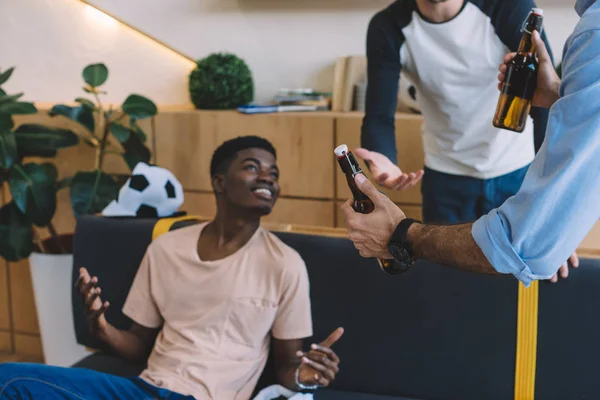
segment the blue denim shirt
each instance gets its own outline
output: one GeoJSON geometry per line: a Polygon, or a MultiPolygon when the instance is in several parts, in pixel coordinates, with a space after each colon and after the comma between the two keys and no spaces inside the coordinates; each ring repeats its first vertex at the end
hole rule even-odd
{"type": "Polygon", "coordinates": [[[527,286],[534,280],[549,279],[576,249],[600,217],[600,0],[579,0],[576,9],[581,18],[565,45],[564,50],[562,80],[559,99],[551,108],[544,142],[529,170],[518,193],[509,199],[501,206],[475,222],[472,229],[473,238],[496,270],[501,273],[512,274],[527,286]]]}

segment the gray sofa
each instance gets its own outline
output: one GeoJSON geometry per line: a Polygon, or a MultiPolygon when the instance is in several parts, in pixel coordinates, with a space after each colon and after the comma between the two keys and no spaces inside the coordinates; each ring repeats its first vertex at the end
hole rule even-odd
{"type": "MultiPolygon", "coordinates": [[[[316,391],[315,399],[373,400],[408,399],[505,400],[515,398],[515,368],[517,349],[517,329],[518,281],[511,276],[489,276],[460,271],[420,260],[408,273],[390,277],[379,270],[375,261],[361,258],[347,239],[303,234],[275,233],[286,243],[297,250],[306,262],[310,279],[315,341],[324,338],[339,325],[345,327],[346,333],[335,347],[342,361],[340,374],[330,387],[316,391]]],[[[584,259],[568,279],[557,284],[539,282],[537,356],[534,377],[535,399],[594,399],[600,397],[600,384],[595,367],[600,357],[599,329],[600,325],[600,260],[584,259]]],[[[85,266],[102,281],[103,297],[112,303],[106,314],[108,321],[125,330],[131,322],[120,310],[144,252],[149,243],[157,220],[149,219],[109,218],[86,216],[78,219],[74,242],[73,283],[77,277],[78,266],[85,266]]],[[[130,365],[112,356],[98,352],[78,362],[76,366],[122,375],[138,374],[144,365],[130,365]]],[[[77,341],[93,348],[99,346],[89,334],[78,294],[74,291],[72,299],[77,341]]],[[[264,371],[256,390],[275,382],[270,361],[264,371]]],[[[174,224],[173,230],[193,222],[174,224]]]]}

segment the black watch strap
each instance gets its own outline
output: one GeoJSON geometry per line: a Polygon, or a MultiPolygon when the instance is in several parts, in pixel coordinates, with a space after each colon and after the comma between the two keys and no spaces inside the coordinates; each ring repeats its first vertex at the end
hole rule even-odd
{"type": "Polygon", "coordinates": [[[414,250],[406,240],[407,233],[410,227],[413,223],[417,223],[422,224],[422,222],[418,220],[409,218],[404,218],[397,226],[391,238],[390,242],[402,247],[406,250],[411,259],[415,260],[414,250]]]}

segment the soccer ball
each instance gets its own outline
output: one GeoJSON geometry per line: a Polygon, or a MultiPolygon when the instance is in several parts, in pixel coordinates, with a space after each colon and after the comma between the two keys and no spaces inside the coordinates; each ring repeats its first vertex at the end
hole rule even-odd
{"type": "Polygon", "coordinates": [[[420,113],[421,109],[418,103],[418,95],[416,87],[406,75],[402,74],[399,81],[399,101],[408,108],[412,111],[416,113],[420,113]]]}
{"type": "Polygon", "coordinates": [[[157,166],[153,166],[140,162],[134,168],[131,176],[119,191],[117,199],[109,204],[103,211],[103,216],[132,216],[144,218],[154,218],[165,217],[173,215],[183,203],[184,196],[182,185],[169,170],[157,166]]]}

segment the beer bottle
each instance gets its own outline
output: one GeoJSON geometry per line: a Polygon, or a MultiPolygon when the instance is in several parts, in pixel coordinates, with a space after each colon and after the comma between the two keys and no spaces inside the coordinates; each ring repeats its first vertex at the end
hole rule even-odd
{"type": "MultiPolygon", "coordinates": [[[[335,148],[334,152],[343,173],[345,174],[348,185],[352,193],[354,201],[353,208],[356,212],[364,214],[370,213],[375,210],[375,205],[370,198],[359,190],[354,180],[356,175],[364,173],[356,159],[352,153],[344,143],[335,148]]],[[[388,274],[395,275],[405,272],[409,268],[404,268],[393,258],[391,259],[377,259],[381,269],[388,274]]]]}
{"type": "Polygon", "coordinates": [[[494,127],[520,132],[524,130],[531,107],[533,95],[536,89],[538,64],[534,50],[534,45],[532,35],[534,29],[541,33],[543,18],[543,10],[534,7],[523,24],[524,32],[516,55],[508,64],[504,82],[502,86],[493,123],[494,127]]]}

